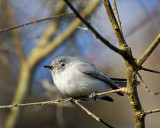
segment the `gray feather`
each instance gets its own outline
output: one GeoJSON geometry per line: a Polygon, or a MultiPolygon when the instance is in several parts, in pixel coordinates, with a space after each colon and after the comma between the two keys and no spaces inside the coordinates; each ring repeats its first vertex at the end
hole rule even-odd
{"type": "MultiPolygon", "coordinates": [[[[92,64],[87,62],[86,61],[86,65],[85,63],[79,65],[78,68],[79,71],[93,78],[99,79],[100,80],[104,82],[110,86],[110,88],[114,89],[112,90],[119,89],[113,81],[101,72],[99,72],[101,71],[92,64]]],[[[120,92],[116,93],[120,95],[123,96],[123,93],[118,93],[120,92]]]]}

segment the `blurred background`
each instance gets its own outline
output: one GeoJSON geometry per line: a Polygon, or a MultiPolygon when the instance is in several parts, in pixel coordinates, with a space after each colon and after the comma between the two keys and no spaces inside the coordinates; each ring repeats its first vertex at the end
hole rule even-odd
{"type": "MultiPolygon", "coordinates": [[[[50,71],[43,68],[43,65],[49,65],[54,58],[64,55],[80,57],[94,64],[110,77],[126,78],[126,71],[123,59],[117,54],[112,51],[100,41],[82,24],[75,18],[74,14],[70,14],[62,17],[25,26],[13,31],[7,31],[0,34],[0,105],[6,105],[20,103],[38,102],[57,99],[61,97],[54,85],[51,76],[50,71]]],[[[55,105],[35,106],[20,108],[15,108],[11,110],[7,109],[0,109],[0,128],[69,128],[74,127],[79,128],[83,127],[104,128],[103,124],[97,122],[76,106],[71,108],[67,107],[63,104],[59,104],[55,105]]],[[[137,58],[141,56],[158,34],[160,31],[160,0],[117,0],[117,4],[124,36],[129,46],[131,46],[134,57],[137,58]]],[[[0,24],[0,30],[13,26],[39,19],[58,15],[71,11],[62,0],[6,0],[7,1],[0,0],[0,15],[1,19],[0,24]]],[[[116,101],[112,103],[105,101],[99,101],[92,103],[83,103],[89,110],[110,124],[118,128],[134,128],[134,120],[131,108],[127,96],[121,97],[112,93],[111,95],[116,101]]],[[[87,20],[93,25],[96,30],[114,45],[118,47],[117,41],[106,13],[103,5],[100,0],[71,0],[75,7],[87,17],[87,20]]],[[[144,87],[141,84],[138,88],[138,94],[143,108],[147,110],[158,108],[160,108],[160,95],[156,96],[152,95],[146,91],[144,87]]],[[[143,71],[139,71],[142,77],[149,89],[155,92],[159,91],[160,89],[159,83],[160,75],[143,71]]],[[[159,45],[143,65],[144,67],[160,71],[160,48],[159,45]]],[[[145,123],[147,128],[160,128],[160,113],[147,115],[145,123]]]]}

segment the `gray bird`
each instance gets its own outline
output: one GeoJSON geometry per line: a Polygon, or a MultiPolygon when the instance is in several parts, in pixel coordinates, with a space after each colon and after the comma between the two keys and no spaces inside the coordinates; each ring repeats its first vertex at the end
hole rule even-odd
{"type": "MultiPolygon", "coordinates": [[[[80,97],[86,97],[93,93],[96,93],[108,91],[111,89],[118,89],[118,88],[115,83],[123,82],[127,83],[125,79],[117,79],[113,78],[114,81],[118,80],[118,81],[114,83],[110,78],[105,75],[94,65],[84,60],[80,59],[76,57],[65,56],[61,56],[53,60],[50,66],[43,66],[46,68],[50,68],[54,83],[62,95],[66,96],[67,97],[79,98],[80,97]]],[[[105,97],[101,97],[101,99],[111,101],[113,101],[113,99],[108,96],[103,96],[105,97]]],[[[121,93],[116,93],[119,95],[123,96],[123,94],[121,93]]]]}

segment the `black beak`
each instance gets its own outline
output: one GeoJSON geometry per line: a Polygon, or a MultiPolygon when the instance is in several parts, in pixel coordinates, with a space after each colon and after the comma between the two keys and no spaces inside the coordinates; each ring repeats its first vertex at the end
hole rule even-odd
{"type": "Polygon", "coordinates": [[[54,67],[46,65],[44,66],[43,67],[51,69],[54,67]]]}

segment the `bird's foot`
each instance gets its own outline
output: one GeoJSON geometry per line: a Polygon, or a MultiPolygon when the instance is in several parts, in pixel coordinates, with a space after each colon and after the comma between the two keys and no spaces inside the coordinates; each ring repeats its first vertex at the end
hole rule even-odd
{"type": "Polygon", "coordinates": [[[69,99],[72,104],[75,104],[75,99],[72,97],[69,99]]]}
{"type": "Polygon", "coordinates": [[[96,94],[96,92],[93,92],[91,95],[91,97],[95,102],[98,97],[96,94]]]}

